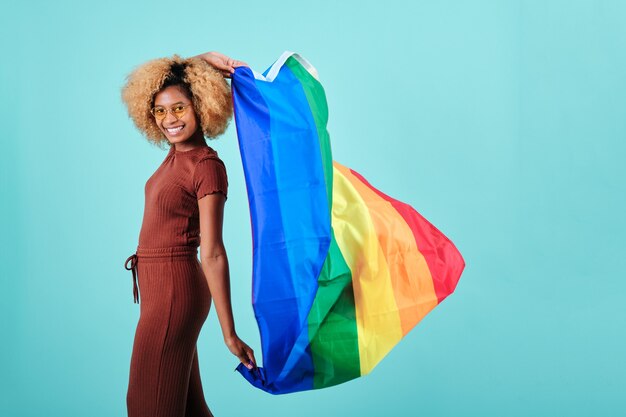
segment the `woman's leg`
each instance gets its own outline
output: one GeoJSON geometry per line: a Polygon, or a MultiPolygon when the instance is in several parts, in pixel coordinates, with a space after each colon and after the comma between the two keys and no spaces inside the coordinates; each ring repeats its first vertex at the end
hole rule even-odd
{"type": "Polygon", "coordinates": [[[140,262],[138,270],[138,277],[140,292],[140,315],[135,334],[130,367],[129,383],[126,397],[128,417],[152,417],[156,415],[156,408],[159,390],[159,378],[163,352],[168,331],[171,312],[172,286],[170,277],[162,272],[161,263],[149,263],[143,266],[140,262]]]}
{"type": "Polygon", "coordinates": [[[210,307],[210,295],[207,284],[197,260],[145,264],[138,272],[140,290],[141,312],[131,362],[131,375],[127,400],[129,417],[185,417],[197,339],[210,307]]]}
{"type": "Polygon", "coordinates": [[[200,376],[198,356],[196,347],[193,359],[191,370],[188,390],[187,405],[185,417],[214,417],[208,406],[205,399],[200,376]]]}

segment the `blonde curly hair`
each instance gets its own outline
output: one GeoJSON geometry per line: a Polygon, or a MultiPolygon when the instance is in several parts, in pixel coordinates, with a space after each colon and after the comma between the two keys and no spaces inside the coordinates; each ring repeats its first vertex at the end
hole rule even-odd
{"type": "Polygon", "coordinates": [[[155,95],[166,87],[172,85],[177,85],[183,88],[190,96],[204,136],[210,138],[215,138],[225,131],[232,116],[233,108],[230,87],[221,73],[201,58],[183,58],[175,54],[171,57],[153,59],[135,68],[126,78],[126,83],[122,88],[121,97],[127,108],[129,116],[140,131],[151,141],[161,148],[164,143],[170,144],[157,125],[150,111],[153,106],[155,95]]]}

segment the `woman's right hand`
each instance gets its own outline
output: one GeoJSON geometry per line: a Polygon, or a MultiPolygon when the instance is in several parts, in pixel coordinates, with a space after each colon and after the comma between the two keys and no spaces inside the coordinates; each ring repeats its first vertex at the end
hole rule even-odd
{"type": "Polygon", "coordinates": [[[204,60],[222,73],[223,77],[230,78],[232,73],[234,73],[236,67],[245,66],[249,65],[242,61],[235,60],[225,55],[218,52],[212,51],[214,52],[209,52],[195,56],[194,58],[200,58],[204,60]]]}
{"type": "Polygon", "coordinates": [[[225,340],[226,345],[233,354],[238,357],[241,362],[249,369],[256,368],[256,362],[253,351],[251,348],[236,335],[233,336],[226,339],[225,340]]]}

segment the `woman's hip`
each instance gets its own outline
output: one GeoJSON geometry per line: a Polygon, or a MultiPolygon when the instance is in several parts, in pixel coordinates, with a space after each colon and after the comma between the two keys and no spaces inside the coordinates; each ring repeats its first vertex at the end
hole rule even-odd
{"type": "Polygon", "coordinates": [[[141,315],[162,312],[169,305],[183,320],[187,315],[191,318],[201,318],[203,322],[210,308],[211,298],[209,288],[197,256],[197,249],[184,247],[147,249],[138,247],[135,255],[133,275],[137,278],[141,315]]]}

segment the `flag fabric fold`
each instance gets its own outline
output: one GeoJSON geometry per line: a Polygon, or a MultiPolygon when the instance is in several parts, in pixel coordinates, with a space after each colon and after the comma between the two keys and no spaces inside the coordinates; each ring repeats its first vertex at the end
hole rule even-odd
{"type": "Polygon", "coordinates": [[[327,128],[328,109],[324,90],[314,67],[299,54],[287,51],[262,74],[247,67],[237,67],[231,79],[236,126],[250,209],[253,249],[252,303],[260,333],[263,365],[252,371],[240,364],[236,369],[254,386],[274,395],[330,387],[369,373],[398,342],[429,312],[454,291],[465,265],[461,254],[449,239],[408,204],[395,200],[375,188],[357,172],[333,160],[327,128]]]}

